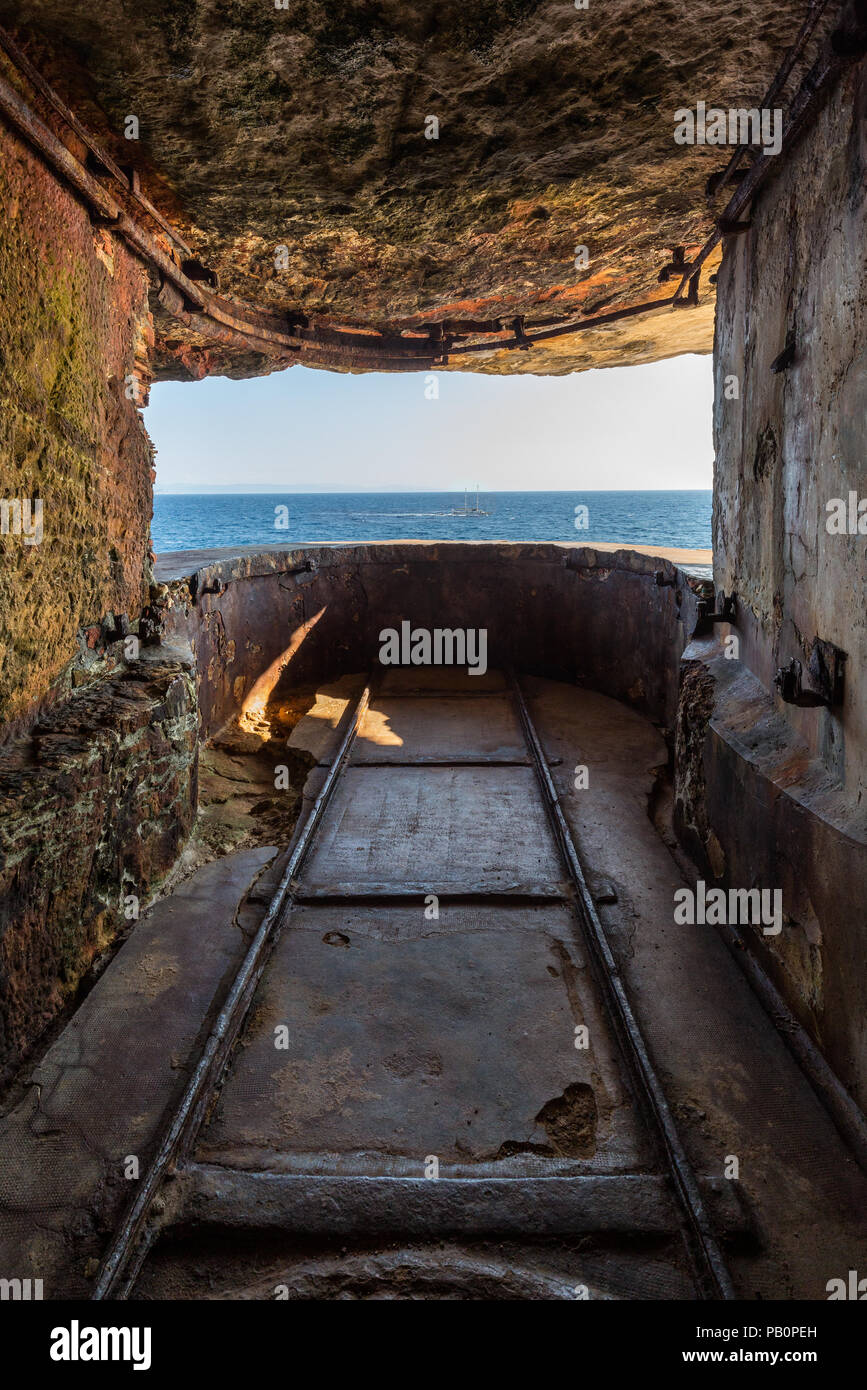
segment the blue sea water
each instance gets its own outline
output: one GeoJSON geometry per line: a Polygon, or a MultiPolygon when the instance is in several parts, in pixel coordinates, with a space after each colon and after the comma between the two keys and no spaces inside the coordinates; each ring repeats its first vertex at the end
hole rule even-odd
{"type": "Polygon", "coordinates": [[[152,532],[155,552],[247,545],[272,546],[407,539],[611,542],[709,549],[711,545],[711,490],[673,491],[505,492],[480,494],[479,505],[488,515],[451,516],[443,514],[464,506],[464,494],[430,493],[333,493],[156,494],[152,532]],[[587,529],[576,529],[576,506],[588,508],[587,529]],[[279,528],[274,521],[287,518],[282,508],[288,508],[288,527],[279,528]]]}

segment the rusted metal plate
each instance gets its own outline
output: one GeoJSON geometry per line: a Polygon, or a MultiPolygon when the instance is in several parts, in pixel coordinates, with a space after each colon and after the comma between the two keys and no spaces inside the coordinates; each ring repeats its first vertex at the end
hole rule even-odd
{"type": "Polygon", "coordinates": [[[492,695],[476,699],[410,699],[382,695],[372,702],[366,714],[353,749],[352,762],[358,764],[436,760],[453,764],[494,759],[530,763],[522,733],[511,704],[505,696],[492,695]]]}
{"type": "Polygon", "coordinates": [[[532,769],[521,767],[420,767],[368,768],[350,765],[341,779],[303,877],[304,890],[334,882],[397,884],[421,881],[434,893],[473,881],[484,891],[504,890],[516,881],[560,880],[563,872],[532,769]]]}
{"type": "Polygon", "coordinates": [[[428,920],[422,900],[412,907],[294,908],[263,979],[213,1118],[200,1137],[196,1158],[251,1169],[279,1167],[286,1154],[308,1155],[308,1171],[340,1170],[338,1156],[349,1155],[370,1175],[393,1170],[422,1177],[425,1159],[433,1154],[443,1166],[493,1164],[514,1175],[528,1160],[538,1174],[540,1164],[566,1164],[571,1171],[621,1171],[641,1164],[633,1110],[619,1078],[616,1054],[566,908],[446,908],[440,920],[428,920]],[[586,1047],[576,1047],[576,1028],[587,1028],[586,1047]]]}

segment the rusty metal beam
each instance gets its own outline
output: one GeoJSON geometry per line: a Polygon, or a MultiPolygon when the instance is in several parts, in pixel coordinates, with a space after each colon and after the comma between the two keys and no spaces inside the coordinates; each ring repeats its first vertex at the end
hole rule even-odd
{"type": "MultiPolygon", "coordinates": [[[[831,0],[810,0],[807,13],[798,34],[766,92],[760,105],[764,109],[769,108],[781,93],[798,59],[805,48],[831,0]]],[[[745,144],[739,144],[733,153],[728,164],[722,172],[709,180],[708,193],[714,196],[731,180],[743,156],[751,147],[745,144]]]]}
{"type": "MultiPolygon", "coordinates": [[[[867,42],[867,7],[864,0],[851,0],[844,8],[844,22],[829,37],[791,102],[785,120],[781,154],[776,156],[761,154],[742,180],[718,220],[716,228],[690,266],[690,275],[698,271],[724,235],[731,234],[731,229],[739,230],[737,226],[760,188],[775,169],[782,154],[789,152],[816,118],[832,87],[846,69],[862,53],[867,42]],[[846,42],[839,41],[837,36],[844,33],[846,42]],[[730,230],[724,233],[723,225],[730,230]]],[[[684,276],[677,293],[682,292],[690,276],[684,276]]]]}
{"type": "Polygon", "coordinates": [[[132,178],[120,167],[76,116],[30,61],[20,47],[4,29],[0,26],[0,47],[6,54],[10,61],[27,79],[31,85],[54,109],[66,124],[89,150],[95,163],[112,176],[122,187],[184,252],[191,254],[190,249],[175,230],[140,190],[135,171],[132,178]]]}
{"type": "Polygon", "coordinates": [[[103,221],[113,226],[121,216],[121,207],[30,108],[19,93],[0,75],[0,110],[7,120],[37,151],[56,172],[61,175],[103,221]]]}
{"type": "Polygon", "coordinates": [[[614,322],[672,307],[675,303],[676,295],[665,298],[641,303],[536,332],[488,343],[457,345],[450,350],[450,355],[477,353],[527,346],[568,334],[578,333],[614,322]]]}
{"type": "MultiPolygon", "coordinates": [[[[0,111],[90,207],[93,218],[110,227],[160,278],[159,300],[164,309],[203,337],[276,358],[344,369],[425,370],[447,363],[450,357],[531,348],[535,344],[666,309],[696,307],[701,267],[724,236],[747,228],[740,217],[772,169],[772,157],[762,154],[747,172],[695,260],[685,266],[676,294],[576,320],[544,319],[527,330],[522,317],[512,319],[512,335],[504,337],[503,319],[473,320],[450,319],[409,329],[406,334],[374,332],[321,325],[303,315],[275,314],[239,300],[227,300],[185,275],[176,261],[123,209],[4,79],[0,78],[0,111]],[[486,342],[455,342],[455,337],[488,335],[486,342]]],[[[783,148],[790,149],[815,115],[833,81],[864,48],[864,0],[849,0],[846,34],[835,46],[833,34],[790,105],[783,148]]],[[[10,38],[0,28],[0,45],[13,63],[70,126],[103,167],[120,182],[125,195],[135,200],[188,255],[193,254],[124,172],[111,160],[10,38]]],[[[764,99],[773,100],[780,91],[830,0],[812,0],[806,19],[764,99]]],[[[738,147],[719,181],[720,187],[731,175],[745,147],[738,147]]]]}

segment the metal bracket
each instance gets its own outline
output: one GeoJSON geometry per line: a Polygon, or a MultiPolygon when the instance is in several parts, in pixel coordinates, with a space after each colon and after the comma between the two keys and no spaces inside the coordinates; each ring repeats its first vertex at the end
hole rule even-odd
{"type": "Polygon", "coordinates": [[[787,665],[778,669],[774,679],[774,684],[784,702],[800,707],[825,707],[830,708],[842,704],[844,684],[844,669],[847,655],[831,643],[815,638],[811,646],[808,664],[809,685],[804,685],[802,662],[793,656],[787,665]]]}
{"type": "Polygon", "coordinates": [[[743,221],[739,220],[734,220],[721,216],[717,221],[717,226],[721,235],[725,237],[742,234],[751,230],[752,226],[752,221],[748,219],[743,221]]]}
{"type": "Polygon", "coordinates": [[[787,335],[785,345],[782,351],[774,360],[770,366],[771,373],[776,374],[786,371],[794,362],[796,355],[796,341],[793,329],[787,335]]]}
{"type": "Polygon", "coordinates": [[[680,309],[696,307],[699,302],[699,294],[700,268],[689,277],[687,293],[685,297],[675,296],[671,307],[674,309],[680,309]]]}
{"type": "Polygon", "coordinates": [[[663,266],[658,275],[658,283],[664,283],[675,274],[681,278],[691,269],[691,264],[685,261],[685,249],[682,245],[672,248],[672,261],[663,266]]]}
{"type": "Polygon", "coordinates": [[[710,599],[699,599],[697,606],[697,618],[693,636],[706,635],[715,623],[723,622],[734,623],[736,619],[737,607],[736,595],[726,596],[721,590],[716,597],[716,608],[712,609],[710,599]]]}
{"type": "Polygon", "coordinates": [[[221,595],[228,587],[228,583],[218,579],[209,584],[200,584],[198,571],[189,577],[189,587],[193,604],[197,604],[200,598],[206,595],[221,595]]]}

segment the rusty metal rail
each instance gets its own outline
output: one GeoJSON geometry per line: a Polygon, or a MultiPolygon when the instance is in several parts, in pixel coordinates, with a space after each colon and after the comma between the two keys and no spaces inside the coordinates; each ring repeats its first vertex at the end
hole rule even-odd
{"type": "Polygon", "coordinates": [[[137,184],[137,176],[130,177],[113,159],[63,101],[8,33],[0,26],[0,47],[20,73],[25,76],[32,86],[53,108],[65,123],[87,148],[96,168],[111,175],[121,187],[188,256],[192,254],[180,235],[143,194],[137,184]]]}
{"type": "MultiPolygon", "coordinates": [[[[830,0],[810,0],[807,13],[798,34],[761,101],[761,109],[769,109],[782,91],[797,61],[805,49],[817,26],[829,5],[830,0]]],[[[728,164],[720,174],[710,176],[707,192],[714,196],[730,181],[742,159],[751,147],[747,144],[739,144],[732,154],[728,164]]]]}
{"type": "Polygon", "coordinates": [[[547,760],[517,678],[510,672],[512,690],[519,717],[548,811],[550,823],[574,888],[577,913],[599,988],[644,1111],[660,1144],[684,1222],[684,1240],[695,1271],[697,1286],[704,1297],[726,1300],[735,1299],[733,1286],[694,1173],[632,1007],[588,886],[575,842],[566,820],[547,760]]]}
{"type": "MultiPolygon", "coordinates": [[[[844,7],[844,19],[829,37],[789,105],[784,124],[783,151],[788,152],[799,140],[817,116],[831,89],[847,67],[867,50],[867,7],[864,0],[850,0],[844,7]]],[[[678,293],[699,274],[704,263],[724,236],[749,229],[749,223],[741,220],[756,194],[777,165],[778,157],[762,153],[756,160],[717,219],[717,226],[685,273],[678,288],[678,293]]],[[[809,33],[804,38],[799,53],[806,44],[809,33]]],[[[811,16],[816,24],[821,14],[811,16]]],[[[735,166],[730,162],[726,174],[735,166]]],[[[769,90],[774,91],[776,79],[769,90]]]]}
{"type": "MultiPolygon", "coordinates": [[[[222,297],[186,275],[176,256],[165,252],[46,125],[10,84],[0,77],[0,111],[90,208],[93,215],[122,239],[159,278],[157,297],[162,309],[204,338],[264,354],[287,366],[300,359],[313,365],[380,370],[425,370],[449,364],[449,358],[512,350],[527,351],[537,344],[662,310],[695,307],[699,301],[700,270],[725,236],[748,227],[740,218],[780,158],[762,154],[745,174],[710,235],[693,260],[676,267],[683,272],[675,294],[564,322],[545,318],[529,324],[523,316],[482,320],[451,319],[419,325],[401,334],[336,327],[296,314],[270,313],[244,301],[222,297]]],[[[789,106],[784,127],[783,151],[789,151],[817,114],[829,90],[847,66],[864,52],[867,36],[864,0],[846,0],[840,25],[833,31],[789,106]]],[[[0,29],[0,47],[14,67],[86,146],[96,171],[115,180],[121,199],[130,199],[156,222],[161,231],[189,256],[187,244],[140,191],[136,175],[128,176],[62,101],[10,36],[0,29]]],[[[777,99],[831,1],[810,0],[806,17],[764,97],[765,104],[777,99]]],[[[739,145],[721,174],[709,182],[714,193],[731,180],[748,147],[739,145]]]]}
{"type": "MultiPolygon", "coordinates": [[[[293,908],[324,897],[329,901],[357,901],[330,884],[318,894],[301,880],[338,782],[347,767],[357,732],[372,695],[369,682],[353,711],[334,758],[322,765],[327,774],[307,819],[295,837],[290,859],[266,914],[251,943],[135,1197],[119,1225],[100,1270],[92,1297],[97,1300],[129,1297],[151,1249],[164,1230],[160,1215],[166,1198],[157,1199],[165,1179],[175,1178],[179,1186],[168,1206],[183,1213],[184,1182],[205,1172],[193,1159],[196,1142],[276,944],[293,908]]],[[[510,684],[527,756],[486,757],[480,766],[533,767],[559,854],[571,884],[572,902],[591,961],[598,996],[620,1046],[625,1073],[657,1146],[661,1170],[649,1179],[673,1191],[676,1200],[667,1217],[672,1234],[679,1228],[699,1298],[732,1299],[735,1295],[702,1196],[590,894],[576,846],[563,813],[546,758],[517,678],[510,672],[510,684]]],[[[420,1186],[426,1197],[429,1190],[423,1180],[401,1180],[390,1175],[362,1178],[363,1212],[339,1211],[346,1228],[378,1229],[377,1220],[404,1237],[442,1237],[456,1224],[460,1230],[500,1233],[505,1229],[528,1236],[573,1234],[578,1230],[587,1181],[547,1176],[541,1187],[523,1177],[462,1179],[441,1185],[447,1201],[432,1207],[426,1199],[421,1220],[413,1195],[420,1186]],[[532,1214],[536,1188],[546,1210],[532,1214]],[[371,1207],[370,1190],[376,1191],[382,1190],[371,1207]]],[[[330,1234],[334,1222],[322,1192],[355,1200],[358,1181],[304,1174],[282,1180],[289,1212],[279,1215],[279,1228],[330,1234]]],[[[466,882],[453,890],[459,899],[494,906],[504,900],[502,885],[466,882]]],[[[561,882],[546,893],[538,883],[531,886],[534,905],[549,899],[568,905],[571,891],[561,882]]],[[[629,1202],[618,1219],[620,1231],[644,1230],[640,1201],[631,1227],[629,1202]]],[[[240,1182],[237,1222],[243,1225],[244,1174],[220,1168],[223,1180],[240,1182]]],[[[364,882],[359,900],[390,901],[388,890],[364,882]]],[[[417,897],[431,887],[400,882],[394,890],[417,897]]],[[[390,762],[384,766],[431,768],[424,758],[414,756],[407,762],[390,762]]],[[[664,1213],[656,1213],[657,1228],[667,1229],[664,1213]]],[[[459,759],[439,766],[471,766],[459,759]]],[[[363,759],[358,768],[374,766],[363,759]]]]}
{"type": "Polygon", "coordinates": [[[135,1197],[116,1232],[97,1277],[92,1297],[99,1301],[115,1295],[122,1297],[131,1285],[149,1249],[152,1237],[147,1218],[160,1184],[184,1150],[185,1142],[199,1130],[213,1089],[221,1075],[295,895],[297,877],[347,759],[355,736],[370,699],[370,685],[365,686],[337,752],[309,815],[296,838],[295,845],[271,904],[249,947],[225,1001],[210,1032],[202,1054],[190,1078],[155,1155],[149,1165],[135,1197]]]}

